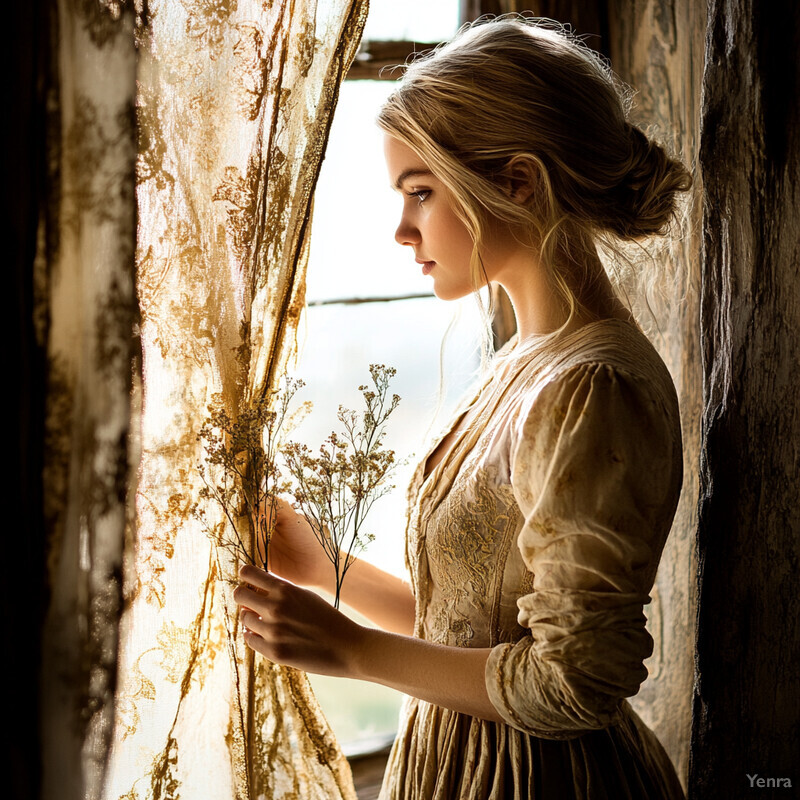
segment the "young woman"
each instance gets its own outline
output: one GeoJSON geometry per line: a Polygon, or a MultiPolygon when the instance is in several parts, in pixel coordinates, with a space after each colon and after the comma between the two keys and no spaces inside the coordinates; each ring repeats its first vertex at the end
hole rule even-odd
{"type": "Polygon", "coordinates": [[[684,796],[666,752],[624,699],[638,692],[652,648],[643,613],[680,492],[682,455],[677,399],[668,371],[612,289],[597,253],[597,240],[634,240],[663,231],[674,213],[675,193],[690,188],[687,170],[626,121],[626,106],[607,68],[587,49],[563,32],[540,23],[503,19],[470,27],[429,57],[414,62],[379,115],[390,178],[404,203],[396,241],[411,248],[440,299],[459,298],[493,281],[506,288],[515,309],[519,334],[494,359],[480,385],[418,467],[412,483],[406,546],[412,586],[359,560],[349,572],[341,599],[377,623],[382,630],[363,629],[303,586],[330,588],[328,565],[305,520],[283,504],[270,548],[270,574],[245,566],[236,592],[249,646],[271,659],[309,671],[380,682],[410,695],[380,797],[401,800],[512,798],[679,798],[684,796]]]}

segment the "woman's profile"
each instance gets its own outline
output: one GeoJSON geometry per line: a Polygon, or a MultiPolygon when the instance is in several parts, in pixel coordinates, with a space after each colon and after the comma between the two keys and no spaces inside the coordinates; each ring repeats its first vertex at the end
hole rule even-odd
{"type": "Polygon", "coordinates": [[[643,613],[677,504],[683,472],[677,397],[667,369],[612,287],[598,254],[598,242],[635,241],[667,231],[679,193],[692,185],[687,169],[627,121],[625,100],[607,67],[583,45],[558,27],[536,21],[503,18],[466,27],[448,44],[411,64],[380,113],[389,177],[404,206],[395,239],[410,250],[442,300],[461,298],[493,281],[503,286],[513,303],[519,333],[492,360],[480,382],[421,461],[412,480],[406,550],[411,586],[359,559],[349,571],[341,599],[377,623],[381,629],[362,628],[303,586],[328,587],[327,563],[306,521],[283,503],[270,549],[270,573],[244,566],[236,593],[249,647],[276,661],[314,672],[379,682],[409,694],[380,795],[385,800],[625,798],[647,800],[684,797],[679,781],[663,747],[625,700],[638,692],[653,645],[643,613]]]}

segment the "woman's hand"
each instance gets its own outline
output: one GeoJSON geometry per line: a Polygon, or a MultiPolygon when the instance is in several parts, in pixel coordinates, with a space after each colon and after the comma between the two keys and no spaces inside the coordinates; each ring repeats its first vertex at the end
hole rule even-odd
{"type": "MultiPolygon", "coordinates": [[[[276,516],[275,525],[268,552],[269,572],[300,586],[309,586],[322,589],[332,594],[335,590],[334,570],[324,550],[307,520],[285,501],[277,500],[273,512],[276,516]]],[[[387,630],[408,634],[412,633],[415,613],[415,601],[408,584],[398,578],[356,558],[347,569],[347,578],[342,585],[340,600],[387,630]]]]}
{"type": "Polygon", "coordinates": [[[272,661],[315,673],[346,678],[354,673],[352,660],[358,649],[363,629],[314,593],[250,565],[240,568],[239,576],[242,582],[234,591],[234,599],[241,608],[240,617],[245,629],[244,635],[246,644],[272,661]]]}
{"type": "Polygon", "coordinates": [[[242,582],[234,591],[234,599],[240,607],[246,645],[274,662],[323,675],[354,678],[383,684],[432,703],[485,719],[503,721],[488,698],[484,675],[489,649],[449,647],[406,636],[363,627],[353,622],[314,593],[250,565],[241,568],[239,575],[242,582]]]}
{"type": "Polygon", "coordinates": [[[268,548],[268,567],[271,573],[278,575],[298,585],[326,588],[333,582],[326,579],[332,571],[329,560],[310,525],[302,514],[298,514],[290,504],[283,500],[277,498],[271,512],[275,514],[275,525],[268,548]]]}

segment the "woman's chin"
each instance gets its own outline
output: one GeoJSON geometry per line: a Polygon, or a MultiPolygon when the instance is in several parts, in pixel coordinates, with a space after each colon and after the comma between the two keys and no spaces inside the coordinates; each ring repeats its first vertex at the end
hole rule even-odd
{"type": "Polygon", "coordinates": [[[433,293],[441,300],[460,300],[465,297],[472,295],[479,291],[482,287],[476,288],[471,284],[466,284],[459,286],[449,285],[445,285],[440,282],[433,281],[433,293]]]}
{"type": "Polygon", "coordinates": [[[434,295],[439,299],[445,301],[452,301],[461,299],[473,293],[472,287],[464,287],[444,286],[434,281],[433,290],[434,295]]]}

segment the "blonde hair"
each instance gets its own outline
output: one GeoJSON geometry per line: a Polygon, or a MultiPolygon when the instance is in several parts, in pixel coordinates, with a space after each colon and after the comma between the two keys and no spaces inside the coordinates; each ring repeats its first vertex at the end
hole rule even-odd
{"type": "Polygon", "coordinates": [[[665,232],[676,211],[675,193],[690,189],[692,180],[687,168],[628,121],[630,93],[598,56],[564,28],[549,20],[502,17],[466,25],[450,42],[408,64],[399,85],[379,112],[378,126],[414,150],[453,196],[455,210],[475,241],[470,266],[476,288],[486,282],[479,252],[489,220],[500,220],[523,232],[572,316],[580,304],[573,285],[585,286],[591,275],[564,275],[564,265],[581,266],[578,250],[596,250],[597,239],[630,241],[665,232]],[[513,200],[507,190],[511,160],[516,164],[526,160],[537,178],[535,192],[524,206],[513,200]]]}

